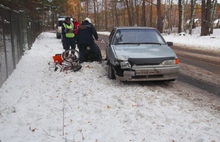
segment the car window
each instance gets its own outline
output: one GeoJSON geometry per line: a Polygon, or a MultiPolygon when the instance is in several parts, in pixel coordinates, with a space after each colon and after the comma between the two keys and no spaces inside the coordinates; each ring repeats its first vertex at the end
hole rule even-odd
{"type": "Polygon", "coordinates": [[[63,21],[58,21],[58,26],[62,26],[63,21]]]}
{"type": "Polygon", "coordinates": [[[113,34],[114,35],[115,30],[113,29],[110,34],[109,37],[109,42],[113,42],[111,41],[112,39],[113,34]]]}
{"type": "Polygon", "coordinates": [[[118,44],[135,43],[154,43],[165,44],[164,39],[162,37],[156,30],[152,29],[120,29],[122,30],[118,30],[115,35],[114,44],[118,44]]]}

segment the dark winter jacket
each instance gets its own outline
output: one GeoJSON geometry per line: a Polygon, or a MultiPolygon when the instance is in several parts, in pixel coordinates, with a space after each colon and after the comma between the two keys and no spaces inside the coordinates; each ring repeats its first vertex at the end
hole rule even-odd
{"type": "Polygon", "coordinates": [[[94,44],[94,37],[97,41],[98,39],[98,35],[96,30],[92,24],[87,21],[85,21],[79,26],[78,31],[78,44],[94,44]]]}

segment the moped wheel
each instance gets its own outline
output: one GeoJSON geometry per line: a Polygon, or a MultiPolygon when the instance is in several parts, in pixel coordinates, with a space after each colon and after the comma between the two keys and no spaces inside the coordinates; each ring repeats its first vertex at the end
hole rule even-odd
{"type": "Polygon", "coordinates": [[[64,51],[61,56],[62,56],[62,59],[67,62],[71,63],[76,62],[79,60],[79,55],[80,57],[79,51],[73,49],[69,49],[69,50],[64,51]]]}

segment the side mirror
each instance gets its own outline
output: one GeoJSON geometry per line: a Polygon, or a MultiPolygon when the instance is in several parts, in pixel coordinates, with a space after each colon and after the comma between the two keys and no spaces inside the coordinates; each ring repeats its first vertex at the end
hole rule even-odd
{"type": "Polygon", "coordinates": [[[173,42],[167,42],[168,47],[169,46],[173,46],[173,42]]]}
{"type": "Polygon", "coordinates": [[[117,33],[116,34],[116,38],[118,41],[121,37],[121,34],[117,33]]]}

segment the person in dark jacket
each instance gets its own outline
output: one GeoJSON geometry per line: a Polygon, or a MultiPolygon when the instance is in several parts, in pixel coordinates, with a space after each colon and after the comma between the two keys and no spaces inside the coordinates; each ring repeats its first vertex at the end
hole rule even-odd
{"type": "Polygon", "coordinates": [[[94,39],[95,37],[95,40],[98,40],[98,35],[96,30],[91,22],[90,18],[86,18],[81,24],[78,29],[78,40],[77,42],[79,47],[80,55],[80,62],[82,62],[86,61],[88,57],[86,56],[87,54],[87,47],[91,47],[90,48],[93,54],[97,61],[101,62],[102,60],[101,52],[98,46],[95,44],[94,39]]]}
{"type": "Polygon", "coordinates": [[[75,49],[75,42],[74,38],[75,36],[74,31],[75,31],[73,23],[72,24],[71,19],[70,17],[66,17],[65,20],[62,25],[62,36],[63,46],[64,50],[66,50],[70,49],[71,46],[71,49],[75,49]]]}

